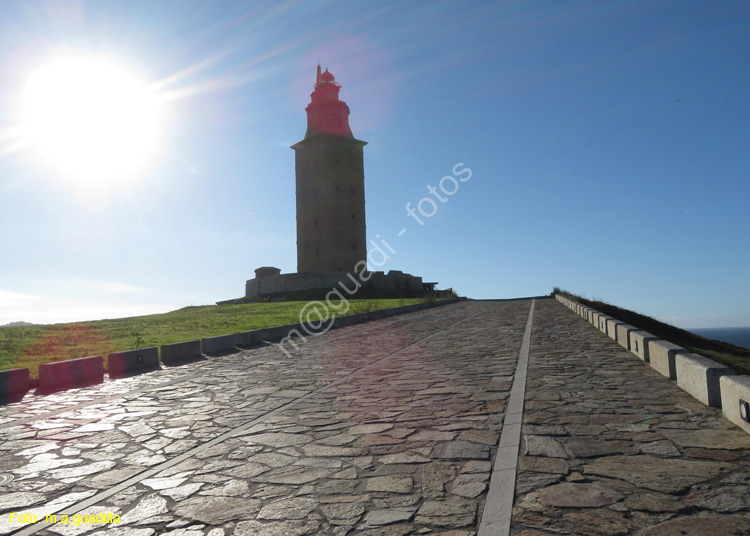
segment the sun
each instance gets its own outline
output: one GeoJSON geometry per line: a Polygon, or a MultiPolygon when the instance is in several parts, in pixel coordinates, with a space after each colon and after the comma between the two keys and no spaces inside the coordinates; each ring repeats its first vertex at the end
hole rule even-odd
{"type": "Polygon", "coordinates": [[[76,59],[57,60],[40,68],[29,78],[25,93],[25,122],[31,142],[38,148],[41,159],[68,181],[88,189],[92,189],[131,179],[142,169],[157,148],[160,126],[159,97],[135,76],[113,62],[97,59],[76,59]]]}

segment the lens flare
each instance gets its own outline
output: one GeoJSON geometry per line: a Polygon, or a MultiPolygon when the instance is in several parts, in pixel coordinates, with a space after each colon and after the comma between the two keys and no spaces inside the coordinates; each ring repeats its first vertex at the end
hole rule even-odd
{"type": "Polygon", "coordinates": [[[111,62],[89,59],[67,59],[48,64],[34,73],[27,84],[25,96],[26,124],[30,138],[40,151],[40,157],[62,176],[73,184],[91,187],[133,178],[157,148],[159,129],[159,101],[157,95],[134,76],[111,62]]]}

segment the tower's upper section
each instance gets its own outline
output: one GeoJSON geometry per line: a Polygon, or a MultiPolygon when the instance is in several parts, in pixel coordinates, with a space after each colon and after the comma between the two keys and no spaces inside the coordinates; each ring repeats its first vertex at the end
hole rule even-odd
{"type": "Polygon", "coordinates": [[[320,65],[318,65],[316,81],[314,90],[311,94],[311,103],[306,107],[307,117],[307,130],[305,140],[318,134],[322,134],[346,138],[354,138],[348,122],[349,109],[345,102],[339,100],[339,93],[341,86],[335,81],[335,77],[327,69],[322,74],[320,65]]]}

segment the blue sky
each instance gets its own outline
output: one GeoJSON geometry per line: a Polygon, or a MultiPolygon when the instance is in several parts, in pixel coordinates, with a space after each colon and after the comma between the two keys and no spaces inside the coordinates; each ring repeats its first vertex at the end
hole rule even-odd
{"type": "Polygon", "coordinates": [[[383,268],[407,271],[473,298],[505,298],[547,294],[556,286],[630,308],[688,328],[750,325],[749,110],[750,2],[665,1],[325,2],[119,1],[5,2],[0,7],[0,324],[12,321],[51,322],[131,316],[240,297],[256,266],[274,265],[289,273],[296,270],[293,144],[302,139],[318,58],[339,80],[355,137],[364,140],[368,239],[385,238],[396,251],[383,268]],[[127,180],[111,181],[106,173],[85,188],[44,161],[37,147],[17,134],[28,119],[21,103],[32,73],[60,58],[95,56],[122,67],[142,81],[159,99],[159,142],[146,163],[127,180]],[[405,204],[417,205],[459,162],[473,174],[422,226],[406,215],[405,204]]]}

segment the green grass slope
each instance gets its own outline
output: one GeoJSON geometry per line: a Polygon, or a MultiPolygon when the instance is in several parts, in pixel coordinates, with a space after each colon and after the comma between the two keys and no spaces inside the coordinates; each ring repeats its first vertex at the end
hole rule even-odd
{"type": "Polygon", "coordinates": [[[648,332],[662,339],[673,343],[733,368],[739,374],[750,375],[750,350],[721,341],[708,339],[647,316],[597,300],[590,300],[566,291],[555,288],[554,292],[631,325],[648,332]]]}
{"type": "MultiPolygon", "coordinates": [[[[227,334],[300,322],[299,315],[306,301],[261,303],[186,307],[169,313],[117,319],[62,324],[15,327],[0,327],[0,370],[15,368],[30,368],[31,378],[37,378],[39,364],[97,355],[106,358],[109,353],[227,334]]],[[[385,299],[381,300],[350,300],[348,313],[343,303],[338,310],[331,309],[330,313],[338,316],[419,303],[425,300],[417,299],[385,299]]]]}

